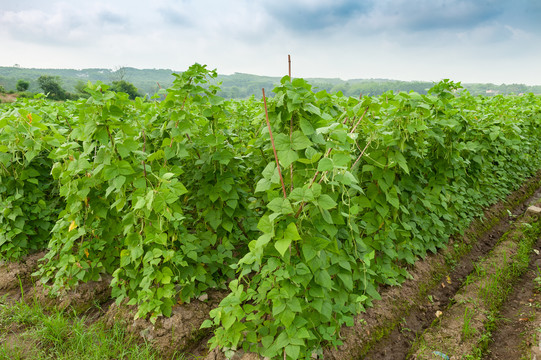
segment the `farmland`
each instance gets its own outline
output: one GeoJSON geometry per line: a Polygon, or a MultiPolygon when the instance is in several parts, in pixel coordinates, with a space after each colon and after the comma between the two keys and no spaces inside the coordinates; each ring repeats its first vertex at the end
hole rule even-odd
{"type": "MultiPolygon", "coordinates": [[[[403,296],[433,298],[433,288],[448,276],[447,289],[479,280],[470,274],[480,258],[486,255],[512,226],[492,233],[492,243],[475,253],[476,243],[501,222],[518,221],[540,184],[541,154],[541,98],[535,95],[480,97],[461,90],[460,84],[445,80],[433,86],[427,94],[387,92],[380,96],[355,98],[315,91],[307,81],[284,77],[268,99],[232,101],[216,96],[220,89],[211,82],[218,75],[197,64],[175,78],[173,85],[151,101],[112,92],[102,83],[87,84],[88,100],[56,102],[41,98],[2,105],[0,119],[0,254],[7,269],[23,262],[32,262],[19,278],[38,281],[32,291],[66,299],[77,290],[88,303],[93,297],[103,304],[114,298],[107,311],[108,317],[133,320],[134,332],[168,340],[170,353],[179,350],[207,354],[207,340],[214,357],[256,353],[269,358],[356,358],[370,352],[372,358],[379,356],[376,341],[400,328],[396,314],[420,313],[412,304],[401,307],[387,300],[403,296]],[[391,310],[373,323],[362,315],[380,311],[384,303],[391,310]],[[462,261],[469,261],[471,270],[452,276],[447,275],[462,261]],[[446,261],[429,267],[420,283],[419,263],[446,261]],[[366,337],[362,347],[351,342],[366,337]]],[[[504,267],[497,277],[508,283],[524,272],[539,234],[534,216],[510,238],[508,257],[522,259],[522,269],[504,267]]],[[[403,351],[424,359],[431,356],[430,342],[441,342],[429,330],[421,340],[403,351]]],[[[472,325],[462,332],[463,340],[482,333],[487,322],[460,308],[472,325]]],[[[490,302],[485,311],[497,314],[504,291],[493,285],[495,293],[482,293],[490,302]]],[[[490,267],[481,262],[474,268],[486,278],[490,267]]],[[[416,331],[421,333],[433,319],[426,318],[416,331]]],[[[12,278],[10,287],[18,288],[17,278],[12,278]]],[[[67,306],[82,306],[76,301],[68,300],[67,306]]]]}

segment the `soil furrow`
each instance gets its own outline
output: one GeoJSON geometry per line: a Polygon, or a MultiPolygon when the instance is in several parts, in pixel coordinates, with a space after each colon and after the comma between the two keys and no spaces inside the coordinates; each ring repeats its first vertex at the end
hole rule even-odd
{"type": "Polygon", "coordinates": [[[462,236],[455,236],[450,240],[446,249],[417,262],[411,272],[413,279],[407,281],[400,287],[389,287],[381,290],[382,300],[374,303],[374,307],[360,315],[354,327],[343,329],[342,334],[344,345],[326,352],[324,359],[406,359],[413,342],[436,318],[436,313],[446,308],[453,295],[457,292],[465,278],[473,270],[475,262],[489,252],[504,233],[508,231],[515,217],[523,214],[530,202],[541,195],[540,183],[541,173],[538,173],[504,201],[496,204],[485,211],[483,221],[475,220],[462,236]]]}
{"type": "Polygon", "coordinates": [[[502,307],[501,311],[492,333],[490,342],[483,358],[487,360],[514,359],[532,359],[535,354],[537,359],[541,359],[541,351],[539,342],[541,326],[541,297],[540,293],[541,287],[541,237],[537,242],[531,255],[528,269],[514,287],[506,302],[502,307]]]}
{"type": "Polygon", "coordinates": [[[485,257],[475,264],[475,269],[467,278],[463,286],[452,299],[452,304],[441,312],[440,316],[415,344],[413,358],[418,359],[432,359],[437,354],[461,359],[470,356],[477,358],[482,354],[487,345],[500,308],[512,290],[512,284],[516,282],[527,268],[533,243],[535,243],[541,229],[538,223],[538,216],[527,212],[524,216],[519,218],[510,231],[506,233],[490,253],[485,257]]]}

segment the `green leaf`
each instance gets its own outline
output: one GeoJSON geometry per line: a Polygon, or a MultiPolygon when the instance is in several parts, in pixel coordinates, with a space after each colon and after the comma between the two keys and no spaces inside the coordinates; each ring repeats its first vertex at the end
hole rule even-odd
{"type": "Polygon", "coordinates": [[[328,195],[326,194],[322,194],[317,200],[317,204],[322,207],[322,208],[327,210],[336,207],[337,203],[328,195]]]}
{"type": "Polygon", "coordinates": [[[312,145],[312,143],[308,137],[301,132],[297,130],[292,133],[291,146],[294,150],[302,150],[307,148],[312,145]]]}
{"type": "Polygon", "coordinates": [[[304,135],[309,136],[315,133],[315,131],[311,123],[307,120],[303,118],[299,120],[299,125],[304,135]]]}
{"type": "Polygon", "coordinates": [[[291,148],[291,143],[288,135],[281,133],[279,133],[274,136],[275,147],[277,151],[283,151],[290,150],[291,148]]]}
{"type": "Polygon", "coordinates": [[[121,189],[122,185],[125,183],[126,179],[127,178],[123,176],[119,176],[113,179],[113,185],[117,190],[121,189]]]}
{"type": "Polygon", "coordinates": [[[220,105],[224,103],[224,98],[218,96],[212,95],[210,97],[209,95],[209,100],[210,104],[215,106],[220,105]]]}
{"type": "Polygon", "coordinates": [[[259,192],[263,192],[268,190],[271,188],[272,184],[269,179],[263,178],[259,180],[256,186],[255,193],[259,192]]]}
{"type": "Polygon", "coordinates": [[[145,206],[146,202],[145,198],[141,196],[140,195],[137,199],[137,201],[133,208],[135,210],[143,208],[145,206]]]}
{"type": "Polygon", "coordinates": [[[121,157],[124,158],[128,157],[130,153],[138,149],[140,144],[136,141],[130,138],[126,138],[123,143],[117,144],[117,150],[121,157]]]}
{"type": "Polygon", "coordinates": [[[291,244],[292,240],[286,237],[282,237],[276,241],[274,245],[276,249],[280,254],[281,256],[285,256],[284,255],[289,248],[290,244],[291,244]]]}
{"type": "Polygon", "coordinates": [[[306,243],[302,245],[302,252],[305,260],[308,262],[314,258],[317,254],[317,252],[310,243],[306,243]]]}
{"type": "Polygon", "coordinates": [[[387,200],[391,205],[397,209],[399,209],[400,204],[399,201],[396,189],[397,188],[393,187],[385,194],[387,200]]]}
{"type": "Polygon", "coordinates": [[[287,358],[290,358],[295,360],[299,358],[300,352],[300,346],[296,345],[287,345],[285,349],[286,355],[287,353],[287,358]]]}
{"type": "Polygon", "coordinates": [[[292,324],[294,319],[295,319],[295,313],[292,311],[288,309],[285,309],[282,313],[280,318],[283,325],[287,328],[292,324]]]}
{"type": "Polygon", "coordinates": [[[272,233],[273,231],[273,225],[268,215],[263,215],[259,220],[257,227],[259,230],[265,233],[272,233]]]}
{"type": "Polygon", "coordinates": [[[398,164],[406,173],[407,174],[409,174],[409,168],[406,160],[402,153],[397,151],[397,152],[394,153],[394,159],[398,164]]]}
{"type": "Polygon", "coordinates": [[[299,159],[297,152],[291,149],[286,149],[288,150],[281,150],[277,151],[277,155],[280,162],[283,167],[287,167],[292,163],[299,159]]]}
{"type": "Polygon", "coordinates": [[[167,180],[168,180],[174,177],[175,175],[174,173],[168,172],[169,173],[164,173],[161,177],[162,179],[167,180]]]}
{"type": "Polygon", "coordinates": [[[262,176],[266,179],[270,181],[276,171],[276,165],[274,161],[271,162],[270,161],[262,172],[262,176]]]}
{"type": "Polygon", "coordinates": [[[329,171],[333,170],[334,165],[332,159],[325,157],[319,161],[317,170],[321,172],[324,171],[329,171]]]}
{"type": "Polygon", "coordinates": [[[287,227],[284,232],[284,237],[286,237],[292,240],[293,241],[300,240],[301,238],[298,232],[298,230],[296,224],[292,222],[287,227]]]}
{"type": "Polygon", "coordinates": [[[345,153],[338,152],[333,154],[332,158],[334,166],[343,167],[349,167],[349,164],[351,160],[351,156],[350,155],[345,153]]]}
{"type": "Polygon", "coordinates": [[[290,203],[288,199],[280,198],[282,197],[277,197],[267,204],[268,208],[275,213],[280,214],[286,215],[294,212],[293,211],[293,210],[290,203]]]}
{"type": "Polygon", "coordinates": [[[322,153],[318,151],[311,147],[307,147],[305,151],[305,155],[307,159],[301,159],[307,162],[305,163],[314,163],[318,161],[322,156],[322,153]]]}
{"type": "Polygon", "coordinates": [[[315,282],[325,288],[330,289],[332,288],[332,280],[328,272],[324,269],[321,269],[316,272],[315,277],[315,282]]]}
{"type": "Polygon", "coordinates": [[[353,291],[353,282],[352,277],[350,273],[346,273],[340,272],[339,274],[338,272],[338,277],[341,279],[344,284],[344,285],[348,291],[353,291]]]}
{"type": "Polygon", "coordinates": [[[134,173],[134,171],[130,164],[126,161],[122,160],[123,161],[119,161],[116,165],[118,169],[119,174],[124,175],[130,175],[134,173]]]}
{"type": "Polygon", "coordinates": [[[164,284],[170,284],[173,274],[172,270],[168,267],[166,266],[161,269],[162,276],[161,283],[164,284]]]}

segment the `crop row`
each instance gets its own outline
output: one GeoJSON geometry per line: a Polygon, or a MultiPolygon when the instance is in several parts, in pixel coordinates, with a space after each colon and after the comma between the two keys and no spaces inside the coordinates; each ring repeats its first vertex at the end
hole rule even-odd
{"type": "Polygon", "coordinates": [[[137,316],[167,316],[178,302],[188,302],[212,288],[228,290],[228,294],[203,325],[215,331],[211,344],[229,352],[241,348],[272,358],[304,358],[326,345],[339,345],[339,327],[352,324],[354,316],[378,298],[378,286],[399,284],[408,276],[407,265],[444,246],[450,234],[462,230],[482,208],[503,197],[541,167],[541,98],[530,95],[515,97],[474,97],[460,90],[460,84],[442,80],[425,95],[388,92],[379,97],[354,98],[314,91],[304,80],[284,77],[267,104],[257,100],[231,101],[215,96],[219,88],[210,84],[216,73],[196,64],[179,76],[159,101],[129,100],[126,94],[110,92],[103,83],[88,84],[89,99],[59,103],[43,99],[25,100],[0,108],[0,257],[12,260],[41,249],[49,249],[36,275],[56,292],[110,273],[113,297],[138,306],[137,316]]]}

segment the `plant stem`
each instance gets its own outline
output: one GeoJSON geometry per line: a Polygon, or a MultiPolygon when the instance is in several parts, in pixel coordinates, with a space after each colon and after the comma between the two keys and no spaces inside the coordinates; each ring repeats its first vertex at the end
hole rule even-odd
{"type": "Polygon", "coordinates": [[[271,128],[268,113],[265,92],[264,88],[262,88],[263,99],[264,103],[264,107],[267,125],[275,158],[276,163],[280,179],[282,187],[284,198],[287,198],[287,195],[283,179],[281,172],[280,166],[276,150],[275,145],[271,128]]]}
{"type": "Polygon", "coordinates": [[[116,154],[119,159],[122,159],[117,151],[114,140],[114,138],[113,138],[108,125],[107,124],[105,125],[108,135],[108,136],[111,142],[113,149],[114,153],[116,154]]]}
{"type": "Polygon", "coordinates": [[[359,124],[361,122],[365,115],[368,110],[368,107],[367,107],[364,112],[363,114],[356,123],[352,130],[351,129],[350,134],[354,132],[359,124]]]}
{"type": "MultiPolygon", "coordinates": [[[[146,189],[148,185],[147,184],[148,181],[146,167],[146,161],[142,159],[143,171],[145,179],[145,187],[146,189]]],[[[143,143],[143,153],[146,153],[146,135],[144,130],[143,128],[142,133],[144,142],[143,143]]]]}
{"type": "Polygon", "coordinates": [[[366,145],[359,156],[351,167],[351,169],[353,169],[359,161],[363,155],[370,144],[372,140],[370,140],[366,145]]]}

